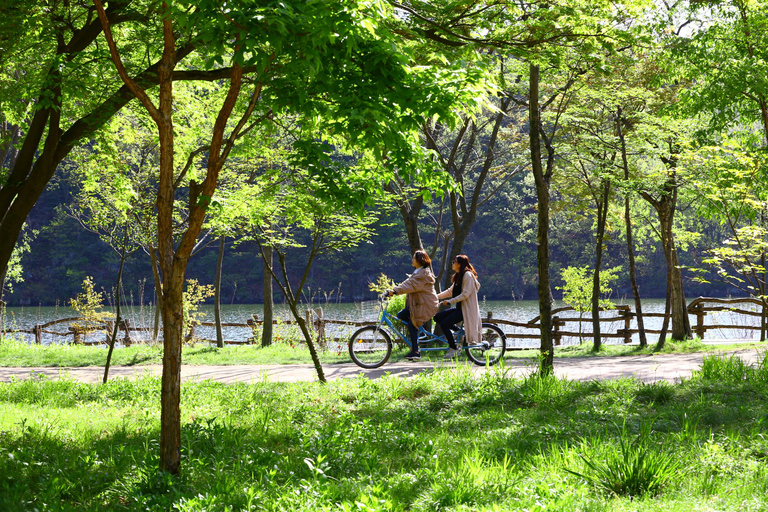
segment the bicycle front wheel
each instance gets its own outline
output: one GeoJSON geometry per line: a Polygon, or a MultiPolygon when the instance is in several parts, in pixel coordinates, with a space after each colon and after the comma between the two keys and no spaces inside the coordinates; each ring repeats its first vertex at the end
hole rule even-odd
{"type": "Polygon", "coordinates": [[[491,366],[501,361],[506,350],[506,339],[504,333],[498,326],[488,323],[482,323],[482,332],[481,343],[474,344],[466,348],[467,357],[477,365],[484,366],[491,366]]]}
{"type": "Polygon", "coordinates": [[[370,369],[377,368],[384,364],[390,357],[392,349],[392,343],[390,335],[385,331],[378,327],[374,326],[366,326],[356,331],[351,337],[349,343],[349,354],[353,361],[359,366],[363,368],[370,369]]]}

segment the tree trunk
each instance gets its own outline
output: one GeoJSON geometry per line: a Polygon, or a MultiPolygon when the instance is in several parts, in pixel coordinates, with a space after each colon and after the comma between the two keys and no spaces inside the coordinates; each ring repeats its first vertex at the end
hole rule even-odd
{"type": "Polygon", "coordinates": [[[217,348],[223,348],[224,346],[223,336],[221,322],[221,283],[225,242],[225,238],[223,235],[220,240],[215,280],[214,301],[214,311],[216,330],[217,348]]]}
{"type": "Polygon", "coordinates": [[[404,201],[398,206],[404,223],[411,253],[412,254],[419,250],[423,250],[418,223],[418,219],[421,208],[423,205],[423,198],[420,196],[411,203],[404,201]]]}
{"type": "Polygon", "coordinates": [[[161,422],[160,461],[161,469],[177,476],[180,470],[180,428],[181,424],[180,411],[182,347],[184,334],[183,329],[183,295],[184,273],[182,268],[180,273],[164,279],[163,292],[164,297],[162,310],[163,328],[163,360],[161,394],[161,422]]]}
{"type": "Polygon", "coordinates": [[[633,241],[633,237],[630,214],[630,202],[628,196],[625,199],[625,208],[626,230],[628,257],[630,279],[636,311],[636,318],[638,329],[640,347],[643,348],[647,347],[647,339],[644,325],[644,321],[642,309],[642,305],[636,274],[636,268],[633,241]]]}
{"type": "Polygon", "coordinates": [[[683,286],[682,275],[677,256],[672,227],[673,213],[668,211],[659,213],[661,222],[662,241],[668,266],[669,280],[670,308],[673,340],[680,341],[692,338],[692,333],[683,286]]]}
{"type": "Polygon", "coordinates": [[[678,151],[674,143],[670,142],[670,156],[661,158],[668,167],[667,178],[660,192],[660,198],[656,199],[646,192],[641,192],[641,196],[653,206],[659,216],[661,238],[668,271],[668,285],[667,294],[672,323],[672,339],[680,341],[692,338],[692,333],[684,291],[682,275],[677,256],[673,228],[678,186],[675,169],[678,151]]]}
{"type": "Polygon", "coordinates": [[[148,252],[150,256],[151,266],[153,273],[153,277],[156,301],[153,330],[153,342],[157,342],[159,335],[160,322],[162,310],[162,283],[159,270],[159,264],[155,247],[149,245],[148,252]]]}
{"type": "Polygon", "coordinates": [[[592,306],[593,342],[593,351],[599,351],[602,343],[601,337],[600,318],[600,273],[602,261],[604,236],[607,217],[610,188],[610,180],[603,180],[603,185],[600,198],[601,200],[597,206],[597,222],[596,253],[595,268],[593,276],[593,286],[591,302],[592,306]]]}
{"type": "MultiPolygon", "coordinates": [[[[638,328],[640,348],[647,348],[647,339],[644,326],[644,322],[642,310],[642,305],[637,282],[631,218],[630,203],[629,194],[625,192],[625,213],[627,248],[630,280],[632,289],[636,312],[636,319],[638,328]]],[[[617,110],[617,131],[620,143],[625,184],[629,182],[629,169],[627,156],[626,141],[623,126],[624,121],[622,108],[618,105],[617,110]]]]}
{"type": "Polygon", "coordinates": [[[542,166],[541,142],[540,137],[541,122],[539,108],[539,93],[540,71],[538,66],[530,64],[529,120],[529,133],[532,171],[535,179],[538,209],[537,214],[537,256],[540,327],[540,335],[541,341],[540,348],[541,358],[539,370],[542,375],[552,374],[554,369],[552,329],[552,302],[549,272],[549,241],[548,236],[550,200],[549,193],[549,182],[542,166]]]}
{"type": "Polygon", "coordinates": [[[262,348],[272,344],[273,332],[274,305],[273,296],[273,276],[270,270],[273,264],[273,249],[270,245],[263,248],[264,262],[264,295],[263,318],[261,342],[262,348]]]}
{"type": "Polygon", "coordinates": [[[122,276],[126,257],[126,253],[128,238],[128,224],[126,223],[123,243],[117,280],[116,287],[116,307],[115,320],[112,334],[110,338],[109,348],[106,360],[103,379],[103,383],[107,383],[111,359],[119,330],[119,327],[121,319],[121,304],[120,300],[122,281],[122,276]]]}
{"type": "Polygon", "coordinates": [[[664,316],[656,349],[660,350],[664,348],[669,325],[671,302],[671,276],[668,268],[667,275],[667,285],[664,316]]]}

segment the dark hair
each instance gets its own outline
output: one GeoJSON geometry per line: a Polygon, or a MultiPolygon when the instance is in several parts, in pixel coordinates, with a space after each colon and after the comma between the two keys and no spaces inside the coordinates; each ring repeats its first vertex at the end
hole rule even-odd
{"type": "Polygon", "coordinates": [[[432,263],[431,259],[427,253],[423,250],[418,250],[413,254],[413,258],[418,262],[421,267],[429,267],[432,263]]]}
{"type": "Polygon", "coordinates": [[[453,261],[459,263],[460,267],[458,272],[452,276],[452,282],[456,284],[457,280],[460,284],[465,272],[470,271],[477,279],[477,273],[466,255],[457,255],[453,261]]]}

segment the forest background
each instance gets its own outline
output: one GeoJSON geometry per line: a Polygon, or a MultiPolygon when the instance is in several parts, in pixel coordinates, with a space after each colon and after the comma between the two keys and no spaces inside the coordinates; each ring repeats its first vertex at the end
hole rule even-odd
{"type": "MultiPolygon", "coordinates": [[[[29,229],[39,232],[29,243],[30,251],[23,256],[23,281],[3,296],[9,306],[65,305],[80,292],[86,275],[92,276],[97,290],[112,290],[119,265],[119,255],[108,249],[96,234],[86,230],[65,211],[80,186],[67,178],[66,173],[48,187],[28,219],[29,229]]],[[[524,171],[508,182],[478,217],[463,250],[481,274],[482,294],[487,300],[528,300],[537,298],[536,261],[535,195],[529,174],[524,171]]],[[[398,211],[390,211],[382,220],[369,242],[319,257],[309,276],[307,299],[319,304],[326,302],[371,300],[376,296],[367,286],[383,273],[395,280],[402,280],[410,269],[410,249],[398,211]]],[[[561,269],[571,266],[589,267],[594,264],[593,221],[590,212],[560,210],[553,216],[551,236],[553,286],[562,287],[561,269]]],[[[245,242],[234,248],[230,242],[225,250],[222,280],[222,304],[263,303],[263,261],[255,242],[245,242]]],[[[637,256],[638,277],[642,284],[640,291],[643,298],[664,298],[666,293],[666,265],[660,241],[650,233],[637,256]]],[[[678,252],[682,264],[689,267],[706,268],[701,262],[706,248],[720,245],[728,234],[719,223],[688,215],[698,235],[678,252]]],[[[125,260],[124,290],[135,301],[155,302],[150,258],[141,252],[125,260]]],[[[614,288],[613,298],[631,298],[626,253],[626,242],[619,225],[607,245],[606,268],[622,266],[614,288]]],[[[202,284],[212,284],[215,277],[219,243],[213,243],[189,261],[188,276],[202,284]]],[[[695,282],[689,273],[685,282],[687,296],[739,296],[744,294],[715,279],[708,283],[695,282]]],[[[300,262],[306,261],[308,249],[296,247],[290,250],[288,268],[302,269],[300,262]]],[[[434,227],[424,221],[422,230],[428,234],[434,227]]],[[[275,289],[275,301],[281,302],[281,292],[275,289]]]]}

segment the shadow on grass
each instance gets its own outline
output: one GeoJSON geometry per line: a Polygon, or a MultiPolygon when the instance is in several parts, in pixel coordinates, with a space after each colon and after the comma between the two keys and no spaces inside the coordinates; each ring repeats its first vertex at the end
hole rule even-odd
{"type": "Polygon", "coordinates": [[[153,361],[155,358],[151,355],[144,355],[134,354],[131,359],[122,364],[126,366],[131,366],[140,365],[148,361],[153,361]]]}
{"type": "MultiPolygon", "coordinates": [[[[678,431],[697,429],[704,435],[749,432],[763,421],[768,400],[764,383],[689,380],[680,385],[662,384],[645,385],[633,379],[581,382],[532,375],[521,379],[508,378],[504,369],[478,377],[466,370],[456,369],[414,374],[412,379],[395,378],[338,380],[326,385],[307,383],[290,385],[270,382],[230,385],[208,382],[186,384],[183,411],[202,411],[210,417],[183,416],[182,437],[182,477],[174,478],[159,472],[159,434],[155,410],[143,422],[126,412],[128,419],[110,431],[95,432],[83,441],[73,441],[67,425],[29,425],[22,419],[11,432],[0,432],[0,453],[14,455],[0,457],[0,510],[44,508],[43,503],[63,503],[61,509],[98,510],[105,508],[169,510],[186,500],[220,499],[237,510],[248,509],[247,489],[258,489],[265,508],[288,509],[291,503],[278,500],[301,498],[339,482],[331,501],[355,500],[357,491],[351,481],[386,481],[403,496],[415,496],[424,476],[424,461],[456,460],[475,449],[496,462],[512,456],[518,471],[523,471],[541,457],[556,457],[583,439],[600,439],[607,443],[617,442],[615,424],[623,422],[633,436],[648,417],[659,418],[655,425],[661,442],[676,447],[678,431]],[[400,475],[411,475],[412,479],[404,483],[400,475]]],[[[110,385],[117,391],[124,389],[127,411],[138,398],[148,398],[146,389],[159,383],[154,379],[143,383],[121,382],[110,385]]],[[[80,414],[93,414],[107,395],[98,396],[80,414]]],[[[78,396],[89,391],[98,395],[103,387],[78,385],[78,396]]],[[[48,393],[54,397],[66,389],[64,384],[50,383],[48,393]]],[[[41,390],[28,385],[27,395],[39,395],[41,390]]],[[[216,509],[211,502],[199,509],[216,509]]]]}

